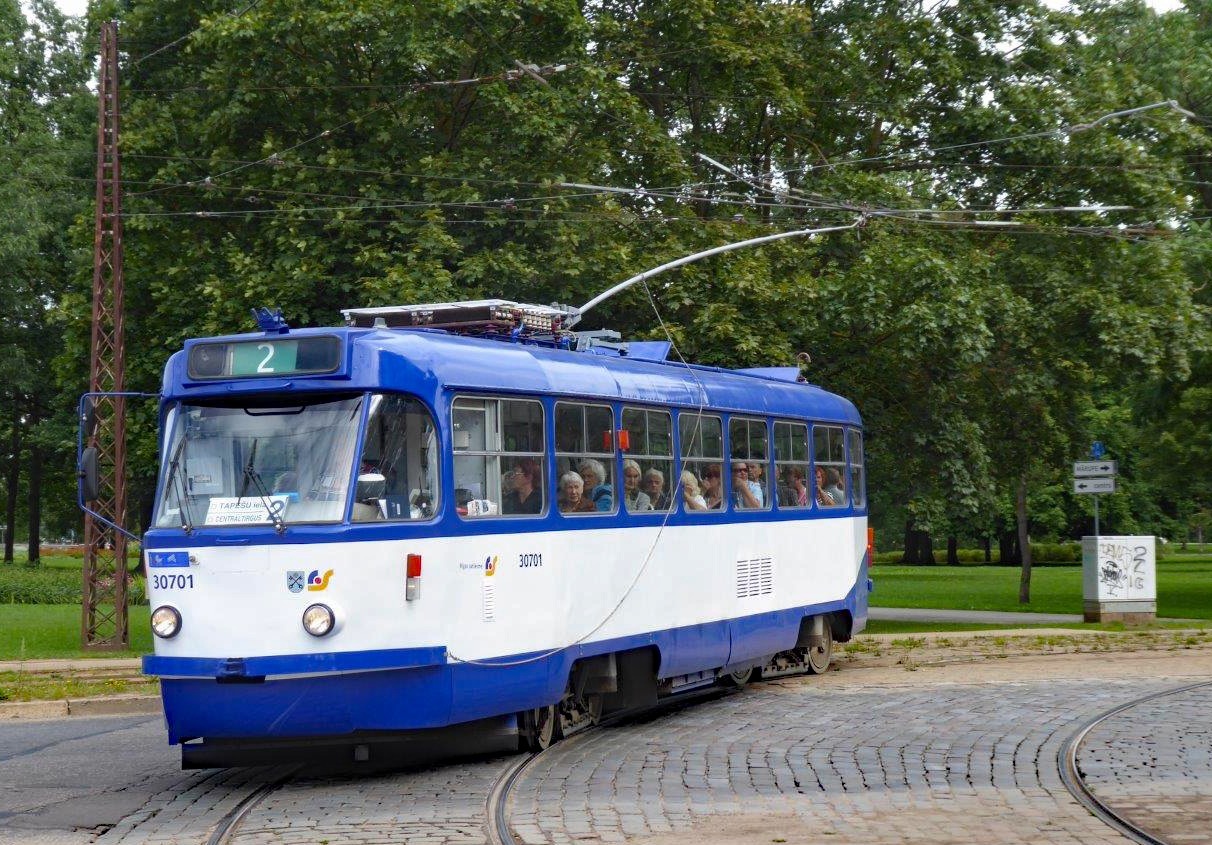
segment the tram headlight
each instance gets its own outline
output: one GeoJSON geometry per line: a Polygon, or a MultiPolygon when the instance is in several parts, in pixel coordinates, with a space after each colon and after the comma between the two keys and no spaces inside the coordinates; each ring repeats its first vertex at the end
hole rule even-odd
{"type": "Polygon", "coordinates": [[[181,628],[182,618],[178,610],[171,606],[164,605],[155,609],[152,613],[150,619],[153,633],[160,638],[169,639],[177,635],[181,628]]]}
{"type": "Polygon", "coordinates": [[[320,637],[327,635],[335,628],[336,618],[332,609],[324,604],[314,604],[307,607],[303,613],[302,622],[304,628],[311,636],[320,637]]]}

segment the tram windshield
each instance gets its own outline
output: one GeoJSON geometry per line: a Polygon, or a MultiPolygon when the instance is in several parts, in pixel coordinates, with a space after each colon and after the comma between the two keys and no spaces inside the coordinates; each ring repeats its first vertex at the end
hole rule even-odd
{"type": "Polygon", "coordinates": [[[365,396],[303,398],[290,397],[290,404],[181,404],[170,411],[159,486],[161,491],[155,522],[156,527],[235,526],[243,525],[339,522],[344,517],[365,396]]]}

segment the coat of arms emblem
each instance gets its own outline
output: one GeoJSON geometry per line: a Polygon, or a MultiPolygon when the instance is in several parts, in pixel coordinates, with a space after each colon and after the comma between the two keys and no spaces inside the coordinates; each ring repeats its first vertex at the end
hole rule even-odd
{"type": "Polygon", "coordinates": [[[287,585],[290,592],[294,593],[298,593],[303,590],[305,582],[305,573],[302,571],[289,571],[286,573],[287,585]]]}

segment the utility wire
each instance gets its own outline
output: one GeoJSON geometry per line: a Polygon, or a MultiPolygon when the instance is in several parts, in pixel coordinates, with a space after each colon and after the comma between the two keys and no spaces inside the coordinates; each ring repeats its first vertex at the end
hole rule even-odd
{"type": "MultiPolygon", "coordinates": [[[[207,26],[206,21],[199,25],[199,26],[175,40],[155,49],[148,53],[133,61],[131,66],[135,67],[150,58],[174,47],[180,44],[207,26]]],[[[233,18],[238,18],[259,4],[262,0],[252,0],[248,4],[238,11],[234,13],[226,13],[233,18]]]]}

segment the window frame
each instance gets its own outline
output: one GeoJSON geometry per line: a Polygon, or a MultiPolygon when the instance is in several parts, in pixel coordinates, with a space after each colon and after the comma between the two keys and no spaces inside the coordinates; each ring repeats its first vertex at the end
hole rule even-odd
{"type": "MultiPolygon", "coordinates": [[[[562,517],[578,518],[611,516],[619,513],[618,454],[617,433],[618,429],[614,406],[608,403],[563,398],[555,400],[552,405],[552,453],[555,479],[556,503],[554,511],[562,517]],[[557,504],[561,475],[559,468],[560,458],[567,458],[579,462],[586,459],[594,460],[613,470],[615,480],[610,482],[612,502],[611,510],[596,510],[580,512],[561,512],[557,504]],[[560,406],[573,406],[581,409],[581,425],[585,440],[586,451],[582,452],[559,451],[557,426],[560,406]],[[611,453],[589,451],[587,412],[588,407],[608,410],[610,415],[611,453]]],[[[587,495],[589,491],[583,491],[583,495],[587,495]]],[[[601,479],[605,483],[610,479],[601,479]]]]}
{"type": "Polygon", "coordinates": [[[769,486],[770,470],[771,438],[770,427],[766,418],[749,416],[744,414],[729,415],[728,424],[728,470],[727,475],[730,509],[731,511],[748,513],[772,510],[769,486]],[[767,479],[767,485],[763,492],[762,505],[756,508],[740,506],[734,496],[731,467],[733,463],[743,463],[747,465],[756,459],[747,456],[737,456],[733,433],[733,426],[738,423],[745,425],[745,450],[748,454],[752,441],[752,430],[755,424],[759,426],[763,434],[764,446],[764,455],[760,462],[763,466],[763,473],[767,479]]]}
{"type": "Polygon", "coordinates": [[[673,409],[667,407],[659,408],[635,405],[622,405],[620,414],[619,431],[629,430],[626,421],[629,412],[644,413],[645,451],[636,451],[631,443],[626,451],[620,450],[620,479],[622,483],[622,463],[629,459],[640,464],[641,475],[640,484],[642,485],[645,472],[643,461],[668,463],[670,470],[666,475],[664,492],[668,499],[669,506],[664,509],[653,508],[647,511],[633,511],[626,507],[625,494],[620,494],[619,498],[623,500],[624,510],[631,515],[666,514],[677,509],[674,494],[678,483],[670,477],[679,473],[677,456],[678,446],[675,438],[673,409]],[[650,432],[649,418],[651,414],[663,415],[669,422],[669,453],[665,455],[649,451],[651,437],[650,432]]]}
{"type": "Polygon", "coordinates": [[[355,501],[351,501],[348,518],[351,525],[366,525],[382,523],[406,524],[423,524],[432,522],[440,518],[447,499],[442,468],[445,449],[438,415],[431,406],[418,395],[399,390],[379,390],[366,392],[367,402],[359,435],[359,451],[355,466],[354,480],[351,489],[356,490],[357,479],[360,474],[360,464],[364,458],[369,439],[373,398],[381,395],[385,401],[395,398],[414,403],[426,412],[433,428],[434,442],[437,450],[436,473],[432,483],[436,488],[430,517],[404,518],[385,517],[381,520],[353,520],[353,513],[355,501]]]}
{"type": "Polygon", "coordinates": [[[831,511],[851,507],[852,499],[848,475],[846,426],[841,423],[820,422],[812,424],[812,458],[813,476],[812,487],[814,500],[816,491],[815,472],[817,467],[833,467],[839,471],[839,475],[846,484],[844,491],[846,495],[845,501],[828,505],[816,505],[818,509],[831,511]],[[841,433],[841,459],[834,459],[832,455],[832,447],[829,451],[831,460],[819,461],[817,456],[816,435],[817,430],[825,432],[827,446],[830,429],[841,433]]]}
{"type": "MultiPolygon", "coordinates": [[[[723,466],[727,452],[727,443],[725,437],[724,416],[719,413],[709,413],[704,410],[694,409],[678,409],[677,416],[677,464],[675,468],[677,479],[674,488],[678,494],[678,511],[685,514],[717,515],[726,512],[727,489],[723,475],[723,466]],[[681,491],[681,472],[688,470],[687,464],[698,465],[715,462],[721,466],[721,488],[722,498],[720,507],[703,511],[686,510],[684,496],[681,491]],[[718,458],[712,458],[685,454],[685,440],[682,430],[682,421],[683,417],[714,420],[719,424],[720,454],[718,458]]],[[[700,483],[700,495],[703,491],[701,483],[702,477],[690,470],[700,483]]],[[[701,431],[698,440],[703,443],[701,431]]]]}
{"type": "Polygon", "coordinates": [[[866,488],[865,453],[864,434],[860,428],[847,427],[846,435],[847,472],[851,475],[849,484],[851,493],[850,500],[852,507],[859,509],[867,507],[866,488]],[[858,461],[854,462],[852,446],[857,439],[858,449],[858,461]],[[853,471],[857,466],[859,479],[855,482],[853,471]]]}
{"type": "Polygon", "coordinates": [[[548,419],[546,405],[541,399],[530,396],[479,394],[469,393],[453,396],[450,403],[451,459],[450,500],[459,519],[471,523],[499,519],[516,519],[533,520],[546,518],[551,508],[550,483],[548,476],[549,462],[548,419]],[[477,457],[496,458],[497,491],[501,494],[498,503],[498,513],[472,516],[458,513],[457,480],[457,462],[460,457],[477,457]],[[541,494],[542,500],[540,511],[534,514],[503,513],[505,493],[503,486],[504,475],[500,461],[505,458],[533,458],[542,476],[541,494]],[[497,404],[496,425],[491,434],[496,449],[489,448],[487,430],[485,450],[457,450],[454,442],[455,422],[454,417],[461,401],[492,403],[497,404]],[[500,405],[504,402],[527,403],[537,405],[540,410],[539,418],[541,426],[539,436],[542,452],[504,451],[504,434],[501,422],[500,405]]]}
{"type": "Polygon", "coordinates": [[[816,500],[811,488],[814,482],[812,464],[812,449],[810,445],[811,424],[801,420],[773,419],[773,460],[776,483],[781,479],[782,467],[799,467],[803,468],[805,486],[808,491],[807,502],[803,505],[796,503],[783,503],[776,494],[776,510],[810,511],[814,506],[816,500]],[[780,425],[791,428],[800,427],[803,431],[804,459],[800,460],[793,457],[781,461],[778,455],[779,438],[778,434],[780,425]]]}

